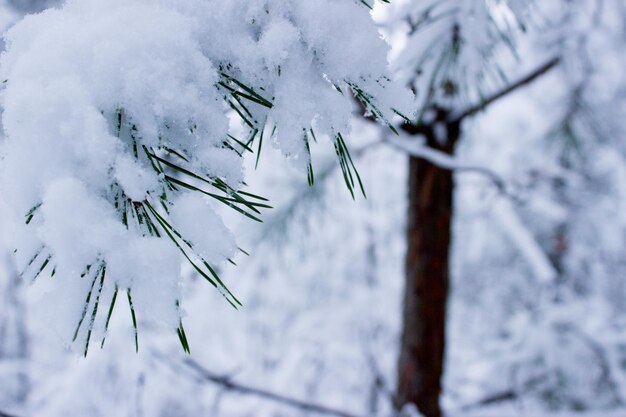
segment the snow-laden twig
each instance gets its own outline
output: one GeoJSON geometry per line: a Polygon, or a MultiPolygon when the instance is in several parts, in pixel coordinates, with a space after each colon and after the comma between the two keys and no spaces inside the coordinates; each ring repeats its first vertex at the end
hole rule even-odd
{"type": "Polygon", "coordinates": [[[443,152],[430,147],[425,144],[423,138],[414,136],[394,136],[388,135],[382,140],[398,149],[403,151],[412,156],[424,159],[441,168],[459,172],[470,172],[479,174],[486,177],[502,194],[513,196],[509,192],[505,180],[499,175],[493,171],[485,167],[469,164],[459,161],[455,158],[443,152]]]}
{"type": "Polygon", "coordinates": [[[520,218],[510,201],[506,199],[499,199],[494,206],[494,211],[495,217],[501,225],[511,241],[515,244],[522,255],[525,258],[538,280],[543,283],[550,283],[559,275],[554,266],[533,235],[520,218]]]}
{"type": "Polygon", "coordinates": [[[237,241],[214,206],[226,207],[258,223],[270,202],[246,189],[243,166],[244,152],[256,153],[258,163],[263,144],[273,142],[313,184],[315,175],[309,154],[316,137],[328,136],[349,193],[366,192],[347,146],[352,96],[382,124],[394,131],[390,122],[396,113],[411,115],[416,111],[413,95],[403,82],[394,82],[386,57],[388,48],[372,21],[366,1],[316,2],[281,0],[269,9],[262,0],[212,1],[93,0],[86,2],[70,2],[20,21],[5,35],[8,42],[0,63],[0,80],[4,135],[0,184],[9,214],[7,223],[15,230],[15,252],[24,278],[55,277],[55,291],[50,294],[50,306],[57,295],[78,314],[54,322],[82,346],[84,355],[105,318],[101,311],[113,311],[118,290],[127,294],[136,336],[145,321],[158,322],[177,332],[184,351],[189,350],[180,312],[180,256],[236,309],[241,304],[215,271],[238,253],[237,241]]]}
{"type": "Polygon", "coordinates": [[[540,281],[545,283],[552,282],[558,274],[554,266],[533,235],[524,224],[517,214],[511,202],[518,202],[520,198],[510,191],[506,181],[500,175],[485,167],[464,163],[445,153],[427,146],[419,136],[408,137],[404,136],[387,136],[384,141],[412,156],[422,158],[439,167],[459,172],[473,172],[484,176],[492,183],[504,198],[500,199],[494,208],[496,217],[540,281]]]}

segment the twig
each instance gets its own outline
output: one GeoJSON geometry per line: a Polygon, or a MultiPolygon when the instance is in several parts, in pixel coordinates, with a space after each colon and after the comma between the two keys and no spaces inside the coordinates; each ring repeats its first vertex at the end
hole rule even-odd
{"type": "Polygon", "coordinates": [[[546,380],[546,375],[539,375],[525,382],[521,390],[509,389],[491,394],[473,403],[461,407],[461,411],[467,411],[486,406],[496,404],[501,402],[510,401],[517,399],[522,395],[530,390],[537,385],[546,380]]]}
{"type": "Polygon", "coordinates": [[[7,413],[1,410],[0,411],[0,417],[19,417],[17,416],[16,415],[7,413]]]}
{"type": "Polygon", "coordinates": [[[335,409],[325,406],[296,399],[272,392],[262,389],[253,387],[235,382],[228,377],[216,375],[205,369],[200,364],[187,357],[184,362],[189,368],[193,370],[204,379],[221,386],[225,389],[243,394],[253,395],[268,400],[281,403],[291,407],[297,408],[302,410],[341,417],[359,417],[355,415],[341,410],[335,409]]]}
{"type": "Polygon", "coordinates": [[[504,199],[495,207],[498,217],[523,256],[527,260],[539,279],[543,282],[552,282],[558,274],[553,264],[540,246],[531,232],[519,218],[513,207],[509,202],[519,204],[523,202],[515,193],[510,190],[505,180],[495,172],[484,167],[465,164],[458,161],[453,156],[427,146],[417,138],[413,139],[393,136],[382,140],[414,157],[421,158],[441,168],[457,172],[472,172],[482,175],[490,181],[504,199]]]}
{"type": "Polygon", "coordinates": [[[543,284],[554,283],[559,275],[559,272],[550,258],[545,252],[541,245],[537,240],[533,232],[529,229],[527,224],[520,218],[515,208],[511,202],[505,199],[500,199],[493,207],[493,213],[513,244],[516,246],[519,252],[526,260],[537,279],[543,284]]]}
{"type": "Polygon", "coordinates": [[[394,136],[385,138],[382,141],[412,156],[421,158],[441,168],[453,171],[462,172],[472,172],[486,177],[497,189],[501,193],[517,201],[517,197],[509,192],[506,185],[506,181],[493,171],[481,166],[471,165],[460,162],[450,155],[425,145],[417,140],[394,136]]]}
{"type": "Polygon", "coordinates": [[[471,116],[484,109],[496,101],[504,97],[518,89],[532,82],[549,71],[561,62],[559,57],[555,57],[542,65],[527,75],[497,92],[489,96],[478,103],[470,106],[464,110],[457,113],[453,113],[449,119],[449,123],[458,123],[467,117],[471,116]]]}
{"type": "MultiPolygon", "coordinates": [[[[252,395],[267,400],[283,404],[287,406],[305,411],[340,417],[363,417],[351,413],[322,405],[297,399],[273,392],[234,381],[230,376],[215,374],[202,366],[202,365],[190,358],[185,358],[183,364],[195,373],[200,379],[220,386],[226,390],[241,394],[252,395]]],[[[154,356],[162,361],[166,361],[171,364],[172,363],[163,356],[155,353],[154,356]]]]}

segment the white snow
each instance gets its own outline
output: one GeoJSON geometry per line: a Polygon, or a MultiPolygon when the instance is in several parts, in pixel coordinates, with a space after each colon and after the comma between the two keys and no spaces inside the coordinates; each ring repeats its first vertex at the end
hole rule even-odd
{"type": "MultiPolygon", "coordinates": [[[[229,205],[242,204],[232,194],[244,181],[240,144],[223,145],[229,136],[246,131],[239,126],[232,127],[231,119],[239,117],[239,125],[264,132],[266,144],[274,142],[304,173],[309,160],[304,133],[313,127],[319,136],[349,135],[353,101],[349,95],[351,83],[363,88],[384,119],[392,118],[392,107],[411,115],[413,98],[407,88],[391,82],[386,57],[388,46],[380,37],[366,7],[352,0],[323,0],[318,2],[249,0],[230,1],[174,0],[71,0],[60,7],[25,17],[6,33],[7,49],[0,60],[0,79],[7,80],[1,93],[5,139],[0,177],[0,187],[20,237],[14,242],[22,266],[31,264],[32,276],[61,274],[68,283],[84,283],[79,276],[87,265],[107,264],[105,293],[115,287],[133,290],[139,314],[178,326],[177,298],[180,276],[176,252],[201,266],[207,261],[215,268],[236,252],[234,237],[211,206],[221,201],[229,205]],[[268,137],[275,125],[276,137],[268,137]]],[[[73,293],[71,303],[85,304],[85,286],[73,293]]]]}

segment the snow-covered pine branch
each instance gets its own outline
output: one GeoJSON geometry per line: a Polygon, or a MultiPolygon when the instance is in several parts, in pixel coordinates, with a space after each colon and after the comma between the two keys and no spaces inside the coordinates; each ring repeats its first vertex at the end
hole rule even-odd
{"type": "Polygon", "coordinates": [[[244,190],[243,153],[260,150],[270,140],[314,181],[309,142],[322,137],[330,137],[350,191],[361,183],[342,136],[349,133],[353,94],[376,117],[388,126],[395,113],[411,114],[413,97],[404,87],[391,81],[386,59],[387,49],[361,0],[349,0],[234,0],[227,2],[212,0],[71,0],[62,7],[25,18],[7,33],[7,50],[1,61],[3,124],[6,136],[0,168],[0,188],[9,208],[7,225],[24,278],[52,281],[47,301],[66,338],[78,340],[86,355],[90,340],[97,335],[103,340],[115,303],[129,303],[137,342],[137,324],[146,319],[176,330],[185,350],[189,349],[181,319],[179,286],[181,258],[219,290],[234,307],[240,303],[216,274],[216,266],[233,257],[238,249],[234,237],[213,207],[218,202],[252,219],[260,221],[260,210],[270,206],[264,198],[244,190]]]}
{"type": "Polygon", "coordinates": [[[394,68],[407,83],[411,83],[417,94],[420,110],[424,111],[434,105],[441,107],[454,108],[482,100],[483,95],[507,78],[497,63],[503,55],[515,54],[515,39],[523,28],[529,2],[525,0],[503,0],[499,1],[479,0],[429,0],[400,2],[386,20],[387,26],[392,27],[402,47],[397,48],[393,62],[394,68]]]}

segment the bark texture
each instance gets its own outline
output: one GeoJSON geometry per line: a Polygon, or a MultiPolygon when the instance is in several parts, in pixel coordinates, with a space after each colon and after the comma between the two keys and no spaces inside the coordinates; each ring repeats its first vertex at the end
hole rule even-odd
{"type": "MultiPolygon", "coordinates": [[[[407,240],[408,244],[405,263],[405,284],[401,346],[398,368],[398,380],[396,406],[400,408],[412,402],[425,417],[441,417],[439,401],[444,363],[447,302],[449,287],[449,259],[451,224],[453,209],[453,174],[450,170],[442,169],[420,158],[409,157],[407,240]]],[[[459,122],[446,123],[448,112],[439,110],[437,120],[428,125],[412,126],[405,129],[408,133],[425,136],[428,146],[452,155],[459,136],[459,122]]]]}

